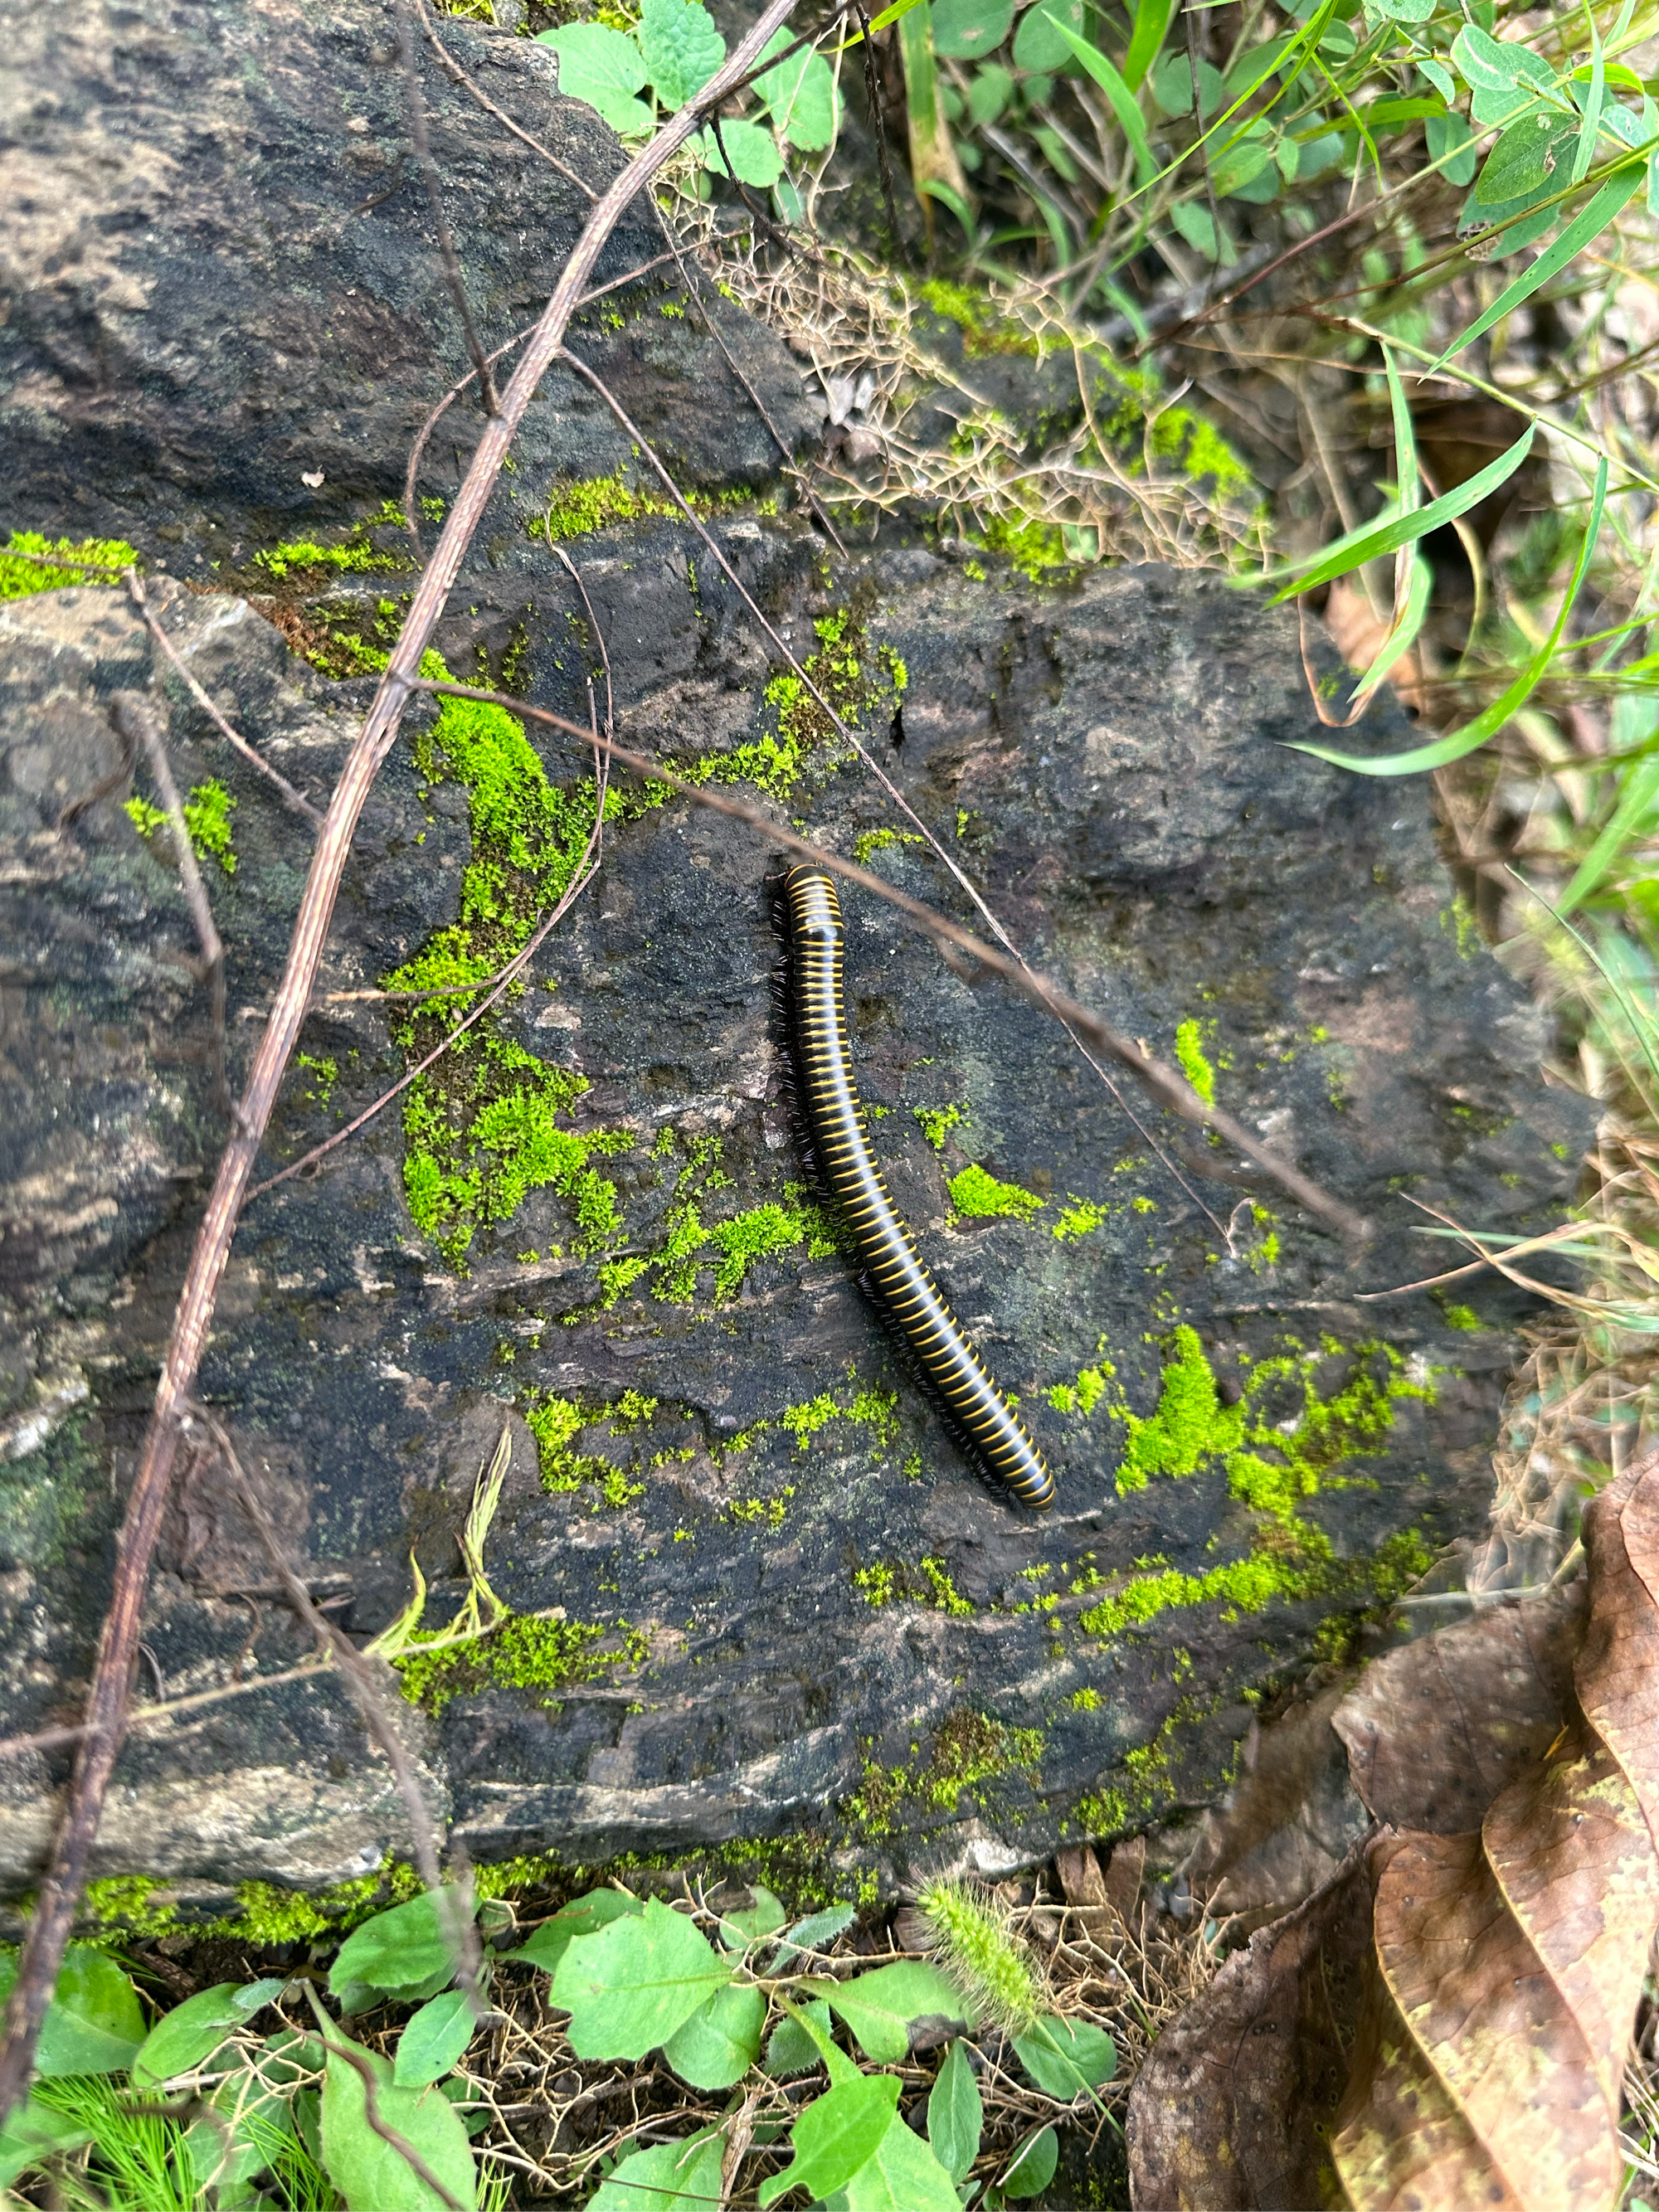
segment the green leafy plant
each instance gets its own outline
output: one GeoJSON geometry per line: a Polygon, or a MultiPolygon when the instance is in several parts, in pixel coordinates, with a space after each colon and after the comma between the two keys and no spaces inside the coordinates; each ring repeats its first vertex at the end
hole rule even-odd
{"type": "MultiPolygon", "coordinates": [[[[561,90],[592,107],[624,138],[645,137],[660,115],[678,110],[703,88],[725,61],[726,42],[700,0],[642,0],[638,21],[630,31],[602,22],[574,22],[538,34],[559,55],[561,90]]],[[[763,58],[776,58],[750,88],[750,112],[709,125],[694,142],[697,158],[708,169],[757,187],[775,187],[783,177],[787,149],[819,154],[832,146],[838,124],[835,82],[827,61],[810,46],[793,52],[794,34],[780,29],[769,42],[763,58]]]]}

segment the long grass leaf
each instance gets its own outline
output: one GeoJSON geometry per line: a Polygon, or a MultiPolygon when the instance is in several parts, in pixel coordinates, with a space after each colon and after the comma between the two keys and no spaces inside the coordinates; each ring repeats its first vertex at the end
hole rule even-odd
{"type": "Polygon", "coordinates": [[[1133,152],[1138,175],[1145,184],[1157,169],[1143,119],[1133,91],[1107,56],[1050,14],[1045,17],[1071,48],[1080,64],[1106,95],[1133,152]]]}
{"type": "Polygon", "coordinates": [[[1656,1082],[1659,1085],[1659,1030],[1633,1000],[1620,980],[1589,939],[1534,885],[1511,866],[1508,872],[1554,918],[1586,954],[1601,976],[1626,1018],[1656,1082]]]}
{"type": "Polygon", "coordinates": [[[1520,439],[1497,459],[1462,484],[1411,514],[1395,514],[1394,520],[1348,532],[1306,566],[1277,571],[1267,581],[1288,574],[1293,578],[1279,591],[1273,604],[1310,589],[1425,536],[1431,531],[1465,514],[1508,479],[1527,459],[1534,441],[1534,426],[1529,425],[1520,439]]]}
{"type": "Polygon", "coordinates": [[[1373,776],[1393,776],[1425,772],[1465,757],[1497,733],[1526,700],[1551,666],[1590,561],[1599,533],[1605,503],[1608,470],[1605,456],[1598,466],[1590,516],[1574,572],[1553,629],[1539,651],[1503,695],[1473,720],[1431,744],[1392,757],[1371,757],[1347,755],[1313,744],[1294,744],[1290,747],[1356,773],[1373,776]]]}
{"type": "Polygon", "coordinates": [[[1160,52],[1176,14],[1177,0],[1137,0],[1133,14],[1132,32],[1122,72],[1123,81],[1132,92],[1138,90],[1160,52]]]}
{"type": "Polygon", "coordinates": [[[1560,919],[1583,903],[1600,885],[1616,860],[1634,826],[1649,813],[1659,792],[1659,759],[1650,756],[1638,762],[1630,773],[1616,809],[1560,896],[1555,911],[1560,919]]]}
{"type": "Polygon", "coordinates": [[[1577,255],[1607,227],[1640,188],[1646,174],[1644,161],[1628,162],[1617,168],[1554,242],[1499,295],[1498,298],[1439,356],[1429,373],[1434,374],[1449,359],[1513,311],[1577,255]]]}
{"type": "Polygon", "coordinates": [[[1591,44],[1591,76],[1570,181],[1576,185],[1583,182],[1592,165],[1599,138],[1606,87],[1604,52],[1593,12],[1586,1],[1585,9],[1591,44]]]}
{"type": "Polygon", "coordinates": [[[1357,719],[1356,710],[1370,697],[1404,653],[1415,643],[1423,626],[1432,595],[1433,576],[1430,564],[1419,556],[1412,556],[1404,602],[1397,602],[1395,617],[1349,703],[1348,719],[1357,719]]]}

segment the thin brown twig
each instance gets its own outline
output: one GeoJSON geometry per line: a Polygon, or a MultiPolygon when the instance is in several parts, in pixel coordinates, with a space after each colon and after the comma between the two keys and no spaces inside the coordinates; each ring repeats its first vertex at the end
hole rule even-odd
{"type": "MultiPolygon", "coordinates": [[[[331,1670],[331,1661],[321,1665],[310,1659],[300,1665],[192,1693],[167,1702],[135,1706],[127,1723],[132,1729],[172,1720],[178,1714],[223,1702],[295,1680],[313,1679],[331,1670]]],[[[61,1725],[0,1739],[0,1758],[12,1758],[82,1741],[88,1732],[85,1722],[61,1725]]]]}
{"type": "MultiPolygon", "coordinates": [[[[1016,956],[1000,950],[870,871],[810,842],[745,802],[688,781],[659,762],[605,738],[611,760],[647,781],[662,784],[693,802],[746,823],[766,837],[883,899],[910,919],[925,935],[949,941],[1084,1036],[1125,1068],[1163,1106],[1185,1121],[1211,1129],[1251,1160],[1301,1206],[1348,1237],[1360,1242],[1370,1236],[1370,1224],[1270,1149],[1225,1110],[1207,1104],[1178,1072],[1143,1052],[1139,1045],[1016,956]]],[[[573,721],[501,693],[431,679],[416,679],[410,689],[495,703],[590,743],[592,736],[573,721]]]]}
{"type": "Polygon", "coordinates": [[[232,1110],[226,1058],[226,987],[224,955],[167,753],[165,741],[150,702],[141,693],[123,690],[112,699],[112,716],[125,740],[144,750],[168,822],[185,895],[197,933],[201,953],[201,979],[209,984],[214,1071],[213,1101],[216,1110],[228,1115],[232,1110]]]}
{"type": "Polygon", "coordinates": [[[191,671],[151,607],[137,568],[130,566],[121,573],[129,592],[147,627],[195,699],[231,745],[277,789],[286,804],[306,818],[314,829],[320,827],[324,816],[231,725],[191,671]]]}
{"type": "Polygon", "coordinates": [[[425,650],[458,576],[519,424],[562,337],[605,242],[634,199],[696,129],[703,109],[726,98],[798,1],[770,0],[730,60],[628,165],[595,204],[539,325],[483,435],[331,800],[295,924],[284,973],[196,1237],[117,1548],[117,1566],[87,1705],[88,1723],[6,2008],[0,2063],[0,2125],[26,2091],[40,2031],[85,1885],[94,1841],[125,1731],[143,1596],[170,1491],[184,1409],[192,1395],[238,1217],[284,1072],[306,1017],[356,824],[380,767],[392,746],[425,650]]]}
{"type": "Polygon", "coordinates": [[[462,325],[465,342],[479,380],[483,411],[490,417],[499,413],[499,404],[487,357],[475,325],[444,203],[441,178],[430,146],[424,100],[414,45],[409,0],[395,0],[395,14],[410,139],[427,194],[447,283],[462,325]]]}

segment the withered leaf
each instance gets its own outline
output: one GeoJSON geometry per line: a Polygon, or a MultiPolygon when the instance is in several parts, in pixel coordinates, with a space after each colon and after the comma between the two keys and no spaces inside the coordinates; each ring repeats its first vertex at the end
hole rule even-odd
{"type": "Polygon", "coordinates": [[[1533,1598],[1483,1607],[1471,1617],[1389,1653],[1373,1663],[1333,1716],[1333,1726],[1346,1745],[1354,1785],[1376,1820],[1399,1829],[1452,1834],[1476,1830],[1493,1797],[1521,1772],[1543,1757],[1572,1710],[1572,1662],[1583,1632],[1585,1607],[1582,1583],[1533,1598]]]}
{"type": "Polygon", "coordinates": [[[1346,2079],[1345,2027],[1357,2008],[1370,1919],[1370,1882],[1357,1852],[1331,1883],[1296,1911],[1261,1931],[1224,1964],[1207,1991],[1160,2036],[1132,2090],[1127,2126],[1133,2203],[1150,2212],[1273,2212],[1330,2203],[1334,2179],[1322,2130],[1333,2116],[1346,2079]]]}

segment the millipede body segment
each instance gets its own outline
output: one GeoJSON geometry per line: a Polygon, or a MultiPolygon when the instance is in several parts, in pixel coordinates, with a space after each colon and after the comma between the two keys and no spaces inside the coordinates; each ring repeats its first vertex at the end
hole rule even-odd
{"type": "Polygon", "coordinates": [[[792,1016],[803,1105],[824,1179],[848,1218],[878,1303],[908,1345],[960,1443],[981,1472],[1030,1506],[1046,1511],[1053,1504],[1054,1483],[1040,1452],[957,1322],[895,1206],[871,1145],[850,1063],[843,994],[843,931],[833,879],[823,870],[806,864],[790,870],[784,884],[792,970],[792,1016]]]}

